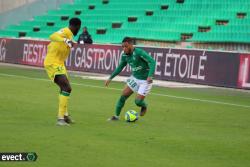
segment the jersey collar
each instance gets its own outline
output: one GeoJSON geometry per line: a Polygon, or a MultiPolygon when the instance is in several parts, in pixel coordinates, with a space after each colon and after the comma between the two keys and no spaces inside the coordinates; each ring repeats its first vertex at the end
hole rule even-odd
{"type": "Polygon", "coordinates": [[[133,56],[135,53],[135,47],[130,55],[129,53],[128,56],[133,56]]]}

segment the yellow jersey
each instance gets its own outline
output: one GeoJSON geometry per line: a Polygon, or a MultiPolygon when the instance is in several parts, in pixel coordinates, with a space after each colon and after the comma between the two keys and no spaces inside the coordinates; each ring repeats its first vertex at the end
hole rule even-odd
{"type": "Polygon", "coordinates": [[[73,39],[73,34],[69,28],[67,26],[66,28],[62,28],[62,29],[52,34],[49,38],[51,41],[49,45],[48,44],[48,49],[46,57],[44,61],[44,66],[50,65],[53,64],[60,65],[64,65],[65,60],[66,60],[70,53],[70,47],[65,43],[64,42],[64,38],[71,40],[73,39]]]}

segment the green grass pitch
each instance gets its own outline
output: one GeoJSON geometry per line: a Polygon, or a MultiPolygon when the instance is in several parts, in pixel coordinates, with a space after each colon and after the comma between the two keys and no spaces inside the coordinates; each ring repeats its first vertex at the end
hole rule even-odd
{"type": "Polygon", "coordinates": [[[71,77],[73,91],[71,95],[69,109],[76,123],[70,127],[59,127],[55,125],[58,101],[58,87],[49,81],[44,70],[27,69],[16,67],[0,66],[0,152],[35,152],[39,155],[37,162],[0,162],[1,167],[17,166],[26,167],[30,166],[49,167],[126,167],[130,166],[143,167],[247,167],[250,163],[250,92],[237,91],[230,89],[203,88],[166,88],[154,87],[151,94],[146,99],[149,105],[148,113],[136,123],[125,123],[124,118],[124,111],[131,109],[138,110],[134,103],[134,95],[128,100],[122,113],[122,119],[118,122],[106,122],[107,118],[113,114],[115,104],[125,83],[112,82],[109,88],[104,88],[104,82],[71,77]]]}

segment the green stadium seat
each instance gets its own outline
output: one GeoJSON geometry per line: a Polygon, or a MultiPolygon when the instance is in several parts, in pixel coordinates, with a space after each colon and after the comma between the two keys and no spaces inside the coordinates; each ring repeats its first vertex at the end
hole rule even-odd
{"type": "Polygon", "coordinates": [[[71,16],[75,15],[75,11],[77,10],[73,9],[62,9],[60,10],[50,10],[46,13],[49,15],[51,15],[54,16],[52,15],[59,16],[71,16]]]}
{"type": "MultiPolygon", "coordinates": [[[[87,26],[95,42],[107,43],[118,43],[125,36],[149,40],[172,41],[181,41],[181,33],[189,33],[193,34],[192,38],[187,40],[194,42],[200,41],[201,42],[249,42],[250,22],[249,17],[250,13],[249,9],[250,1],[242,0],[235,1],[235,0],[222,1],[214,0],[185,0],[185,3],[178,3],[174,0],[136,0],[138,1],[130,0],[123,1],[117,0],[111,0],[105,4],[100,0],[76,0],[72,3],[62,4],[58,10],[49,10],[46,15],[40,16],[35,16],[33,21],[24,21],[17,25],[8,26],[5,31],[1,31],[0,35],[5,36],[19,37],[19,32],[27,32],[26,36],[47,39],[49,34],[59,30],[61,28],[68,26],[68,20],[73,17],[79,17],[82,21],[82,27],[87,26]],[[210,27],[211,28],[209,32],[198,32],[200,26],[210,27]],[[247,16],[243,19],[237,18],[237,12],[246,12],[247,16]],[[216,25],[218,20],[228,20],[228,25],[216,25]],[[106,34],[96,34],[96,30],[102,28],[107,29],[106,34]],[[121,28],[112,28],[112,23],[121,23],[121,28]],[[129,17],[135,17],[138,19],[133,22],[128,20],[129,17]],[[168,9],[161,9],[162,5],[168,6],[168,9]],[[33,32],[34,28],[40,28],[38,32],[33,32]],[[145,13],[148,11],[152,11],[151,15],[145,13]],[[75,11],[81,11],[77,13],[77,15],[75,11]],[[51,22],[51,26],[47,24],[51,22]]],[[[78,36],[73,39],[77,39],[79,35],[78,36]]]]}
{"type": "Polygon", "coordinates": [[[0,30],[0,37],[11,37],[15,38],[19,37],[19,35],[17,31],[5,30],[0,30]]]}
{"type": "Polygon", "coordinates": [[[33,27],[32,26],[20,25],[11,25],[7,27],[8,30],[19,31],[25,32],[33,30],[33,27]]]}
{"type": "Polygon", "coordinates": [[[26,36],[26,37],[30,37],[42,39],[48,39],[49,37],[53,32],[35,32],[31,31],[27,33],[26,36]]]}
{"type": "Polygon", "coordinates": [[[23,26],[27,26],[36,27],[45,26],[47,23],[43,21],[24,21],[19,24],[23,26]]]}
{"type": "Polygon", "coordinates": [[[37,21],[46,21],[46,22],[50,21],[54,22],[52,21],[60,21],[61,20],[61,16],[49,15],[43,15],[41,16],[36,16],[33,18],[37,21]]]}

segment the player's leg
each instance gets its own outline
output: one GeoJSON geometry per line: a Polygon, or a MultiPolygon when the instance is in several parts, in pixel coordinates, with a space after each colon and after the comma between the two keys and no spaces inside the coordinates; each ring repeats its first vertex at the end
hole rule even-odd
{"type": "Polygon", "coordinates": [[[58,124],[66,122],[67,123],[72,123],[72,122],[69,117],[68,112],[68,102],[70,94],[72,90],[72,89],[68,80],[67,76],[63,74],[59,74],[61,75],[56,75],[54,79],[54,82],[60,87],[59,102],[58,120],[60,123],[58,124]]]}
{"type": "Polygon", "coordinates": [[[145,96],[139,94],[136,96],[135,103],[138,107],[141,107],[140,116],[144,116],[147,111],[147,104],[144,99],[145,99],[145,96]]]}
{"type": "Polygon", "coordinates": [[[147,103],[145,102],[145,98],[146,96],[150,91],[152,87],[152,84],[147,84],[149,83],[145,82],[141,84],[140,85],[138,91],[138,93],[135,100],[135,104],[139,107],[141,107],[141,109],[140,116],[144,116],[146,114],[147,110],[147,103]]]}
{"type": "Polygon", "coordinates": [[[129,97],[132,93],[133,95],[133,90],[128,86],[126,85],[122,93],[122,94],[116,104],[115,115],[110,118],[109,120],[118,120],[122,109],[124,106],[126,101],[129,97]]]}
{"type": "Polygon", "coordinates": [[[67,76],[67,72],[65,66],[56,64],[52,64],[48,65],[45,65],[45,69],[47,73],[49,78],[60,87],[59,102],[58,121],[58,125],[68,125],[67,117],[68,113],[67,112],[68,102],[69,96],[71,92],[71,87],[68,80],[67,76]],[[66,120],[65,118],[66,116],[66,120]]]}

